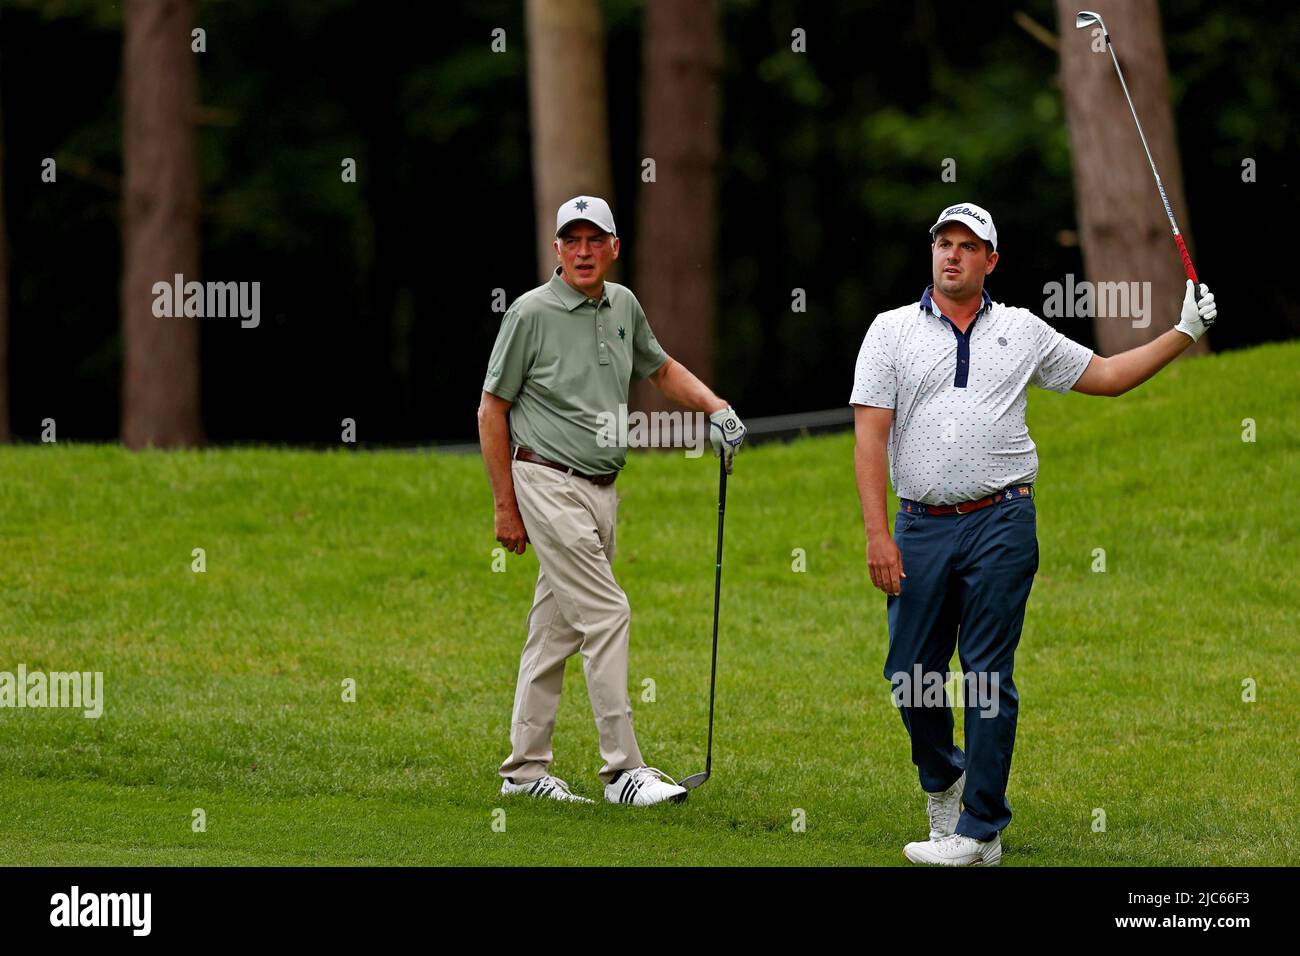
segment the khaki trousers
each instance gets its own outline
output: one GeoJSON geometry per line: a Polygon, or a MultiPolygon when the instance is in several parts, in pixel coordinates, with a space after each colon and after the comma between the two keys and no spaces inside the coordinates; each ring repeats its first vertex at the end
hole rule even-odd
{"type": "Polygon", "coordinates": [[[614,554],[617,499],[615,484],[600,486],[562,471],[532,463],[511,461],[516,497],[528,536],[541,565],[528,622],[528,635],[521,657],[511,725],[512,753],[499,772],[519,784],[545,775],[553,758],[551,740],[561,694],[566,659],[581,651],[585,677],[604,763],[599,776],[608,784],[620,771],[644,765],[633,729],[627,682],[630,610],[626,596],[615,580],[610,566],[614,554]]]}

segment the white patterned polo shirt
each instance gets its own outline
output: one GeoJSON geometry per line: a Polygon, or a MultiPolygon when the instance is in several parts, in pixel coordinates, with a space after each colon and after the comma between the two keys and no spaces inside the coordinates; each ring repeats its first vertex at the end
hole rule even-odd
{"type": "Polygon", "coordinates": [[[1064,336],[1030,311],[993,302],[984,291],[982,307],[963,335],[932,301],[930,285],[918,303],[877,315],[866,333],[858,358],[850,404],[894,409],[888,448],[891,480],[897,496],[935,505],[955,504],[983,497],[1013,484],[1029,484],[1037,478],[1038,458],[1025,421],[1028,384],[1062,393],[1071,389],[1091,361],[1093,351],[1064,336]]]}

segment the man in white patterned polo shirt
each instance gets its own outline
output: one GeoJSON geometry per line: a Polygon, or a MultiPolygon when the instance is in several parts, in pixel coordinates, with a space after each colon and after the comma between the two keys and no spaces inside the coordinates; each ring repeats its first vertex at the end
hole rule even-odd
{"type": "Polygon", "coordinates": [[[1178,326],[1141,346],[1106,359],[1067,338],[1031,312],[992,301],[983,284],[998,262],[996,229],[988,211],[964,202],[945,209],[931,229],[933,282],[917,303],[880,314],[870,325],[861,348],[850,402],[855,408],[855,467],[868,544],[871,583],[886,593],[889,646],[884,673],[891,682],[927,799],[931,839],[907,844],[905,854],[912,862],[948,865],[991,865],[1001,861],[1000,832],[1012,819],[1006,798],[1019,699],[1011,674],[1027,601],[1039,561],[1033,489],[1039,467],[1025,421],[1027,386],[1117,397],[1147,380],[1198,339],[1217,317],[1213,296],[1202,283],[1199,302],[1189,280],[1178,326]],[[954,648],[958,649],[966,689],[965,751],[953,744],[953,715],[942,688],[954,648]],[[901,502],[892,539],[886,526],[886,469],[901,502]]]}

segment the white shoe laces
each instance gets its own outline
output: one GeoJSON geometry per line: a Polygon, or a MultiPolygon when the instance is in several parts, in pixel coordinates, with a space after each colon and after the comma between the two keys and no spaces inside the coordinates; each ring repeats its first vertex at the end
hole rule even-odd
{"type": "Polygon", "coordinates": [[[944,809],[947,790],[943,793],[937,794],[927,794],[927,810],[929,818],[930,827],[932,831],[940,829],[940,816],[944,809]]]}
{"type": "Polygon", "coordinates": [[[980,848],[980,841],[960,834],[953,833],[940,838],[934,842],[941,848],[941,852],[953,853],[962,851],[977,852],[980,848]],[[962,841],[967,841],[971,844],[968,848],[962,841]]]}
{"type": "Polygon", "coordinates": [[[939,804],[937,800],[932,798],[927,801],[927,806],[930,828],[933,831],[940,829],[940,818],[941,814],[939,804]]]}
{"type": "Polygon", "coordinates": [[[571,790],[566,782],[560,778],[549,775],[547,777],[557,790],[558,789],[567,795],[572,796],[571,790]]]}
{"type": "Polygon", "coordinates": [[[655,782],[660,782],[660,778],[675,786],[678,785],[676,781],[668,775],[657,768],[647,767],[641,767],[629,772],[631,776],[639,781],[648,775],[655,782]]]}

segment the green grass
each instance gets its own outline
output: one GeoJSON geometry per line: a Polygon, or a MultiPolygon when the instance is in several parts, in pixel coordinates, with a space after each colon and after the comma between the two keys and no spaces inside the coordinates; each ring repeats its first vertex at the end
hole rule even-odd
{"type": "MultiPolygon", "coordinates": [[[[478,458],[403,454],[298,453],[269,450],[130,454],[114,447],[25,447],[0,450],[0,670],[103,670],[106,710],[97,722],[64,710],[0,710],[0,864],[900,864],[902,844],[925,833],[925,817],[905,734],[881,674],[886,638],[883,595],[869,588],[848,434],[749,449],[740,457],[728,499],[715,778],[683,805],[649,808],[577,807],[500,798],[495,768],[505,756],[513,683],[537,566],[532,552],[492,573],[491,496],[478,458]],[[194,547],[206,548],[207,573],[190,572],[194,547]],[[342,679],[357,680],[357,703],[341,702],[342,679]],[[793,548],[807,551],[807,573],[791,572],[793,548]],[[207,832],[191,832],[194,807],[207,811],[207,832]],[[506,808],[505,832],[492,830],[495,807],[506,808]],[[794,810],[806,813],[806,833],[791,830],[794,810]]],[[[1009,795],[1016,817],[1004,836],[1005,864],[1110,865],[1292,864],[1300,685],[1294,662],[1300,553],[1295,480],[1300,443],[1299,346],[1290,343],[1183,362],[1121,400],[1032,392],[1030,425],[1041,455],[1038,507],[1041,558],[1016,667],[1022,710],[1009,795]],[[1255,418],[1259,440],[1243,443],[1241,420],[1255,418]],[[1106,549],[1106,573],[1091,572],[1093,548],[1106,549]],[[1257,681],[1258,702],[1241,701],[1243,679],[1257,681]],[[1092,831],[1093,808],[1105,809],[1106,832],[1092,831]]],[[[677,775],[703,769],[716,509],[713,462],[666,453],[636,456],[622,479],[617,573],[634,606],[630,678],[640,745],[651,762],[677,775]],[[656,681],[657,701],[639,700],[645,678],[656,681]]],[[[580,792],[598,797],[599,753],[578,659],[571,660],[552,768],[580,792]]]]}

